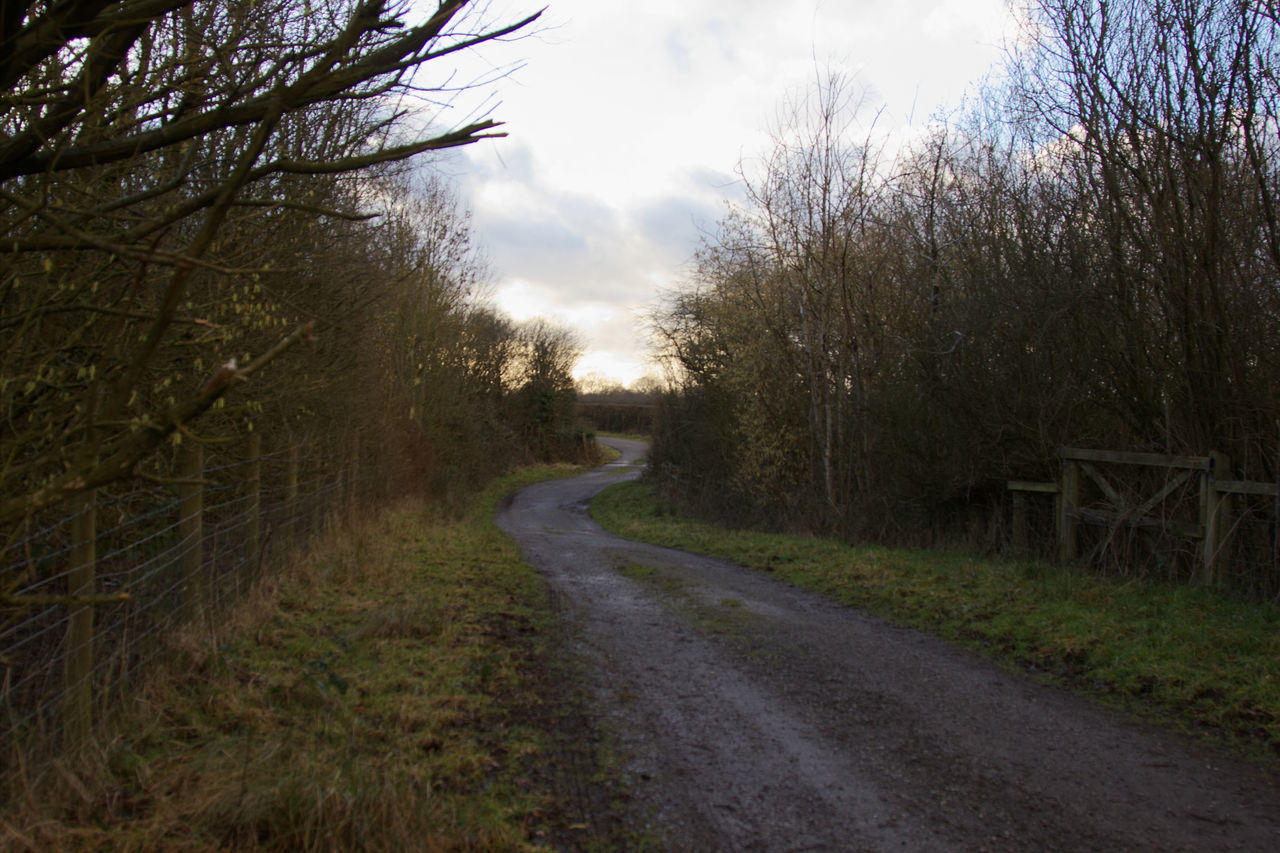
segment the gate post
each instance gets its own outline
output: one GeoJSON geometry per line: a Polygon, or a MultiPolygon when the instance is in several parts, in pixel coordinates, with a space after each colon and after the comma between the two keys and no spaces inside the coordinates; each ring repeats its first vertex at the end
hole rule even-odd
{"type": "Polygon", "coordinates": [[[1218,491],[1216,487],[1216,479],[1226,479],[1230,469],[1230,459],[1224,454],[1213,450],[1209,455],[1205,470],[1202,474],[1201,503],[1201,522],[1203,534],[1202,552],[1203,580],[1207,585],[1215,582],[1218,557],[1223,539],[1230,529],[1231,504],[1229,495],[1218,491]]]}
{"type": "Polygon", "coordinates": [[[1058,504],[1058,555],[1061,562],[1070,562],[1078,557],[1077,522],[1073,514],[1079,503],[1079,481],[1080,467],[1078,461],[1064,457],[1062,459],[1062,478],[1058,504]]]}
{"type": "Polygon", "coordinates": [[[1012,497],[1013,508],[1012,523],[1012,543],[1015,550],[1020,554],[1026,551],[1028,546],[1027,531],[1027,515],[1025,493],[1018,491],[1014,491],[1012,497]]]}

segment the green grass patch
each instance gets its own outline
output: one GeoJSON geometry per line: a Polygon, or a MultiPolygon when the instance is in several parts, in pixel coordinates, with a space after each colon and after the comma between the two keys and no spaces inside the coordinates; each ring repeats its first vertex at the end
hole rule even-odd
{"type": "Polygon", "coordinates": [[[655,567],[634,562],[629,562],[618,569],[620,574],[633,580],[666,599],[677,613],[689,623],[701,629],[718,635],[751,656],[757,656],[762,650],[754,640],[754,628],[759,617],[747,609],[744,602],[735,598],[721,598],[712,601],[698,594],[697,586],[690,587],[679,573],[671,569],[655,567]]]}
{"type": "Polygon", "coordinates": [[[636,580],[647,580],[655,576],[656,570],[652,567],[632,562],[623,567],[619,572],[624,576],[636,580]]]}
{"type": "Polygon", "coordinates": [[[0,811],[0,847],[11,849],[214,850],[523,850],[543,847],[548,796],[543,712],[549,612],[546,586],[492,521],[494,505],[519,485],[581,470],[562,466],[522,471],[491,486],[463,520],[447,521],[423,505],[407,503],[328,538],[279,585],[245,608],[221,645],[175,638],[171,664],[99,734],[99,745],[0,811]]]}
{"type": "Polygon", "coordinates": [[[605,437],[647,442],[651,440],[652,436],[648,434],[605,431],[597,431],[596,435],[600,437],[605,437]]]}
{"type": "Polygon", "coordinates": [[[728,529],[681,516],[642,483],[626,483],[606,489],[592,504],[592,515],[606,528],[625,537],[728,559],[908,626],[914,626],[1080,692],[1158,719],[1175,728],[1239,749],[1251,757],[1275,763],[1280,757],[1280,607],[1236,600],[1214,589],[1116,581],[1075,569],[1031,562],[982,559],[959,553],[847,545],[833,540],[728,529]]]}

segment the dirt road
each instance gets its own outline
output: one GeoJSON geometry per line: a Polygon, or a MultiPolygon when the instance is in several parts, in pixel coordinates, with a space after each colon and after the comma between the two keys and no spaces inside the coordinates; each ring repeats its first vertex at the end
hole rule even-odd
{"type": "Polygon", "coordinates": [[[1280,851],[1280,778],[1045,686],[1020,678],[937,641],[727,563],[619,539],[603,532],[586,514],[590,497],[614,482],[638,476],[642,443],[607,440],[624,453],[622,460],[576,479],[539,483],[518,493],[499,513],[499,523],[555,588],[584,664],[595,712],[618,739],[631,783],[654,831],[674,850],[792,851],[825,850],[1245,850],[1280,851]]]}

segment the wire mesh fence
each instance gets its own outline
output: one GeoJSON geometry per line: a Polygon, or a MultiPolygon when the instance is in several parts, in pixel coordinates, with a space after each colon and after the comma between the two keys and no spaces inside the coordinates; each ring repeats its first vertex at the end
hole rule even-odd
{"type": "Polygon", "coordinates": [[[0,532],[0,562],[5,572],[0,590],[0,748],[6,758],[7,773],[37,774],[53,758],[85,742],[95,722],[135,692],[166,647],[165,638],[181,626],[212,627],[221,623],[258,580],[282,563],[281,557],[304,547],[372,491],[368,482],[359,482],[355,457],[341,466],[323,454],[295,446],[277,452],[236,457],[223,451],[183,453],[172,481],[115,491],[104,489],[32,516],[15,529],[0,532]]]}

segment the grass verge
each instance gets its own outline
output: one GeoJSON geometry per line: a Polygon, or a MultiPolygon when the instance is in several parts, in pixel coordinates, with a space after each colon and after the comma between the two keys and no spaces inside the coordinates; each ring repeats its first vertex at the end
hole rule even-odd
{"type": "Polygon", "coordinates": [[[222,644],[175,640],[171,664],[101,733],[98,747],[66,763],[0,810],[0,848],[22,850],[526,850],[552,844],[557,818],[544,751],[548,709],[547,643],[553,640],[546,586],[492,521],[497,500],[523,484],[581,470],[565,466],[526,470],[492,485],[460,522],[440,521],[425,506],[406,503],[336,534],[290,572],[288,579],[243,610],[222,644]]]}
{"type": "Polygon", "coordinates": [[[1172,727],[1230,747],[1255,760],[1280,764],[1280,606],[1238,601],[1212,589],[1115,580],[1073,569],[1033,562],[982,559],[958,553],[857,546],[812,537],[733,530],[680,516],[644,483],[626,483],[606,489],[592,504],[592,515],[606,528],[625,537],[728,559],[902,624],[919,628],[1076,691],[1143,714],[1172,727]]]}

